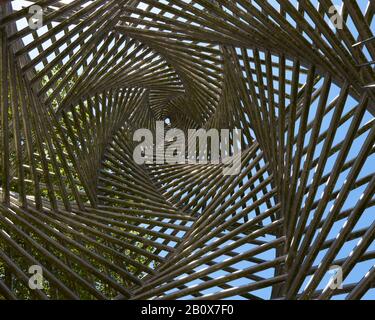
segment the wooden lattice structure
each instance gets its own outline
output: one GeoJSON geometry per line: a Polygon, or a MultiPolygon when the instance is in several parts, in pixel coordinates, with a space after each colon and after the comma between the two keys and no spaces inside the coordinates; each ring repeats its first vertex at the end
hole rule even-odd
{"type": "Polygon", "coordinates": [[[0,37],[1,115],[0,299],[286,299],[375,298],[375,197],[375,125],[374,20],[375,0],[341,0],[342,29],[332,26],[332,0],[141,0],[84,0],[66,1],[46,0],[34,2],[44,9],[42,28],[29,28],[30,12],[15,1],[1,1],[0,37]],[[137,165],[133,160],[133,132],[139,128],[153,129],[157,120],[185,132],[189,129],[242,129],[242,169],[239,175],[223,176],[222,165],[158,164],[137,165]],[[45,283],[43,290],[29,288],[29,268],[33,265],[42,266],[45,283]],[[344,280],[342,288],[332,289],[328,284],[331,266],[341,266],[344,280]]]}

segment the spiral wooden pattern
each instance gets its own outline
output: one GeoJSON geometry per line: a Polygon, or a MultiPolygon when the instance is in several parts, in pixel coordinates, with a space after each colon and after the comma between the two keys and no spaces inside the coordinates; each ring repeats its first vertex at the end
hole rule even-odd
{"type": "Polygon", "coordinates": [[[28,6],[21,9],[20,1],[2,1],[0,21],[1,130],[0,277],[0,299],[375,299],[375,164],[375,74],[373,65],[375,58],[375,1],[340,0],[342,26],[334,26],[332,0],[141,0],[83,0],[67,1],[45,0],[32,2],[43,9],[43,26],[36,30],[28,25],[31,16],[28,6]],[[155,121],[166,121],[168,128],[191,129],[242,129],[242,168],[239,175],[222,175],[223,164],[135,164],[133,133],[140,128],[155,130],[155,121]],[[43,267],[44,289],[31,290],[29,267],[43,267]],[[343,285],[335,289],[330,282],[332,267],[342,271],[343,285]]]}

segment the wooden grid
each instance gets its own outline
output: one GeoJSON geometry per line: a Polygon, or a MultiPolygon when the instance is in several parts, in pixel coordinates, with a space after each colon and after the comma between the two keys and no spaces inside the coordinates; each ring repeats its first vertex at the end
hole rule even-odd
{"type": "Polygon", "coordinates": [[[330,20],[332,0],[219,0],[92,0],[65,1],[45,0],[32,2],[44,8],[43,27],[37,31],[28,27],[29,9],[14,10],[17,1],[2,2],[0,14],[1,100],[0,299],[288,299],[375,298],[375,166],[375,93],[373,84],[375,80],[374,1],[342,0],[343,29],[333,28],[330,20]],[[139,128],[155,129],[155,122],[167,120],[167,127],[187,129],[242,129],[242,170],[238,176],[222,176],[222,165],[172,165],[155,163],[139,166],[133,160],[133,133],[139,128]],[[28,268],[33,265],[42,266],[46,285],[43,290],[30,290],[28,268]],[[331,266],[341,266],[344,278],[343,288],[331,289],[328,285],[331,266]]]}

